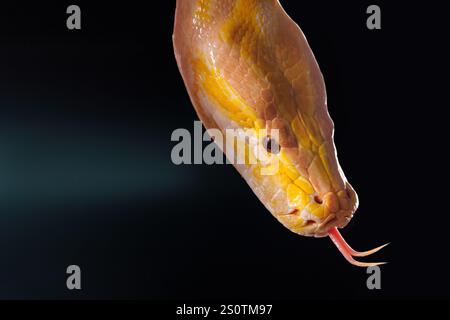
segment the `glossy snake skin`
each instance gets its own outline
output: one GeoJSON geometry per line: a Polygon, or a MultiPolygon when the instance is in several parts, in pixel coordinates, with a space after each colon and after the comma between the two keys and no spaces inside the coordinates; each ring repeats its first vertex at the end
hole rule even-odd
{"type": "MultiPolygon", "coordinates": [[[[358,262],[352,256],[365,256],[377,251],[382,247],[365,252],[357,252],[349,247],[336,229],[345,227],[353,216],[358,206],[358,197],[352,186],[348,183],[338,162],[333,137],[334,125],[328,113],[326,91],[323,76],[303,33],[285,12],[277,0],[177,0],[174,35],[174,44],[176,59],[190,97],[200,119],[207,129],[218,129],[224,133],[228,129],[243,129],[250,133],[251,139],[235,142],[244,144],[244,149],[256,160],[234,165],[257,196],[274,217],[288,229],[300,235],[320,237],[330,236],[348,261],[359,266],[370,266],[379,264],[358,262]],[[276,165],[276,174],[261,174],[261,170],[276,165]],[[262,145],[264,152],[251,152],[262,145]],[[276,139],[269,134],[275,129],[278,134],[276,139]]],[[[222,148],[228,158],[232,158],[235,146],[222,148]]]]}

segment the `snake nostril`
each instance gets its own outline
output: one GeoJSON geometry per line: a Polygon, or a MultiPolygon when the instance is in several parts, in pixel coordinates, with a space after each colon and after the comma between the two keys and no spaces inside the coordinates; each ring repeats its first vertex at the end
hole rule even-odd
{"type": "Polygon", "coordinates": [[[323,202],[323,200],[317,195],[314,196],[314,201],[319,204],[322,204],[323,202]]]}

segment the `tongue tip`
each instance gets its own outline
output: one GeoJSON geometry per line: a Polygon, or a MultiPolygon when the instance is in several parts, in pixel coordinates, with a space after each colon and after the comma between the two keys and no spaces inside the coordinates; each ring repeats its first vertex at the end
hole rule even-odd
{"type": "Polygon", "coordinates": [[[364,262],[360,262],[354,259],[353,256],[361,257],[370,255],[380,250],[389,244],[389,243],[365,252],[360,252],[356,251],[349,246],[336,227],[332,227],[329,231],[329,236],[338,249],[347,261],[351,264],[356,266],[365,267],[370,267],[382,265],[386,264],[388,262],[378,262],[374,263],[364,262]]]}

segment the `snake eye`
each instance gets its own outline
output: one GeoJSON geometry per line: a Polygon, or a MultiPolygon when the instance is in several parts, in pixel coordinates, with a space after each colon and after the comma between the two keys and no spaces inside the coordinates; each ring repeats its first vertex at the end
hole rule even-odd
{"type": "Polygon", "coordinates": [[[280,151],[280,147],[277,141],[269,136],[265,136],[263,140],[263,145],[267,152],[275,154],[278,154],[280,151]]]}
{"type": "Polygon", "coordinates": [[[323,202],[323,200],[317,195],[314,196],[314,201],[318,204],[322,204],[323,202]]]}

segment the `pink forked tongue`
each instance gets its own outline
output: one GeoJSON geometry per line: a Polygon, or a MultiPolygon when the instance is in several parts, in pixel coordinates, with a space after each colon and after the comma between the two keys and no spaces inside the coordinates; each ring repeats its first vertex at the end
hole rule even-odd
{"type": "Polygon", "coordinates": [[[354,256],[358,257],[362,257],[370,255],[380,250],[389,244],[389,243],[368,251],[360,252],[356,251],[349,246],[340,233],[336,227],[334,227],[329,230],[329,236],[333,242],[337,247],[342,254],[346,259],[347,261],[353,265],[363,267],[368,267],[380,265],[384,264],[387,262],[374,263],[360,262],[353,259],[354,256]]]}

